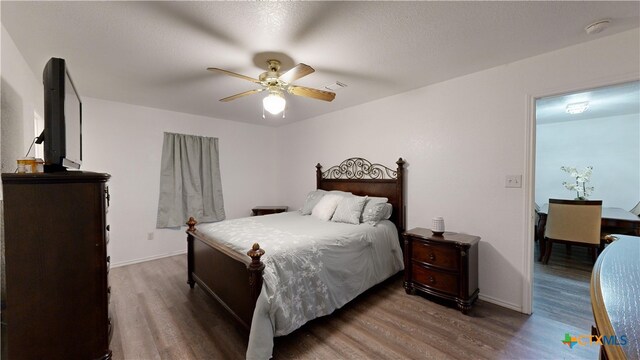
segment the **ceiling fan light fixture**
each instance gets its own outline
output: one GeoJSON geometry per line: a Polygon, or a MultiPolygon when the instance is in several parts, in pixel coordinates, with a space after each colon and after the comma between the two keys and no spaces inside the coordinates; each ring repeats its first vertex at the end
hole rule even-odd
{"type": "Polygon", "coordinates": [[[284,110],[286,105],[286,101],[280,92],[274,92],[269,93],[263,100],[263,108],[271,114],[276,115],[280,113],[284,110]]]}

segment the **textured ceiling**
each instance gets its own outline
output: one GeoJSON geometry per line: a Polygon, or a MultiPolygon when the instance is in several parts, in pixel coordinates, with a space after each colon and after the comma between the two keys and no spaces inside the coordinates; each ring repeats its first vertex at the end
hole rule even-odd
{"type": "Polygon", "coordinates": [[[640,2],[579,2],[228,2],[18,2],[2,1],[2,23],[35,73],[39,75],[49,57],[65,58],[81,95],[109,100],[225,119],[277,126],[345,108],[463,75],[640,26],[640,2]],[[284,69],[302,61],[317,71],[295,83],[299,85],[320,88],[338,81],[347,84],[331,103],[288,95],[286,118],[268,115],[262,120],[261,93],[222,104],[218,99],[254,88],[251,82],[206,71],[206,67],[218,67],[254,77],[264,71],[264,61],[271,55],[284,62],[284,69]],[[583,30],[585,26],[601,18],[612,18],[612,26],[598,35],[587,35],[583,30]]]}

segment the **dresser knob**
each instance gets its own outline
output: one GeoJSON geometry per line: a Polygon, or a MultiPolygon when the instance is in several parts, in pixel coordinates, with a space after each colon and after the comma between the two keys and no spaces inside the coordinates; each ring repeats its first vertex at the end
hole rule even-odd
{"type": "Polygon", "coordinates": [[[429,256],[429,260],[433,261],[435,260],[435,256],[432,252],[429,256]]]}
{"type": "Polygon", "coordinates": [[[110,231],[110,225],[107,225],[106,228],[107,231],[110,231]]]}
{"type": "Polygon", "coordinates": [[[435,278],[433,276],[429,276],[429,282],[433,284],[436,282],[435,278]]]}

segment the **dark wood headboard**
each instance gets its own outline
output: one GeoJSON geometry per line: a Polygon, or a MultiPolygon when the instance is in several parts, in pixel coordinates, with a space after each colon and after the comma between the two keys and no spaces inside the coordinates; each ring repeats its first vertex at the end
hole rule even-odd
{"type": "Polygon", "coordinates": [[[340,164],[323,171],[320,164],[316,164],[317,189],[346,191],[361,196],[365,195],[388,198],[388,202],[393,205],[393,212],[390,220],[395,224],[400,234],[406,230],[404,190],[404,166],[405,162],[401,157],[397,162],[397,171],[380,164],[370,162],[363,158],[356,157],[345,160],[340,164]]]}

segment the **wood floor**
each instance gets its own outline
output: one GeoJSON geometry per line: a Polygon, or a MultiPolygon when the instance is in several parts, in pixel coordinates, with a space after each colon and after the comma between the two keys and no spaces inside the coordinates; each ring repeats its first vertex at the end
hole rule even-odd
{"type": "MultiPolygon", "coordinates": [[[[535,264],[534,315],[528,316],[480,300],[467,316],[454,309],[436,303],[419,296],[407,295],[403,290],[401,277],[397,276],[367,292],[331,315],[312,321],[290,335],[275,339],[274,359],[597,359],[597,347],[575,345],[572,349],[562,343],[566,332],[572,335],[588,334],[593,323],[589,299],[589,282],[591,265],[585,249],[575,248],[568,257],[564,246],[555,246],[549,265],[535,264]]],[[[197,287],[192,291],[186,283],[186,255],[181,255],[113,269],[110,274],[116,325],[111,345],[115,359],[244,359],[247,343],[246,335],[219,305],[197,287]]]]}

